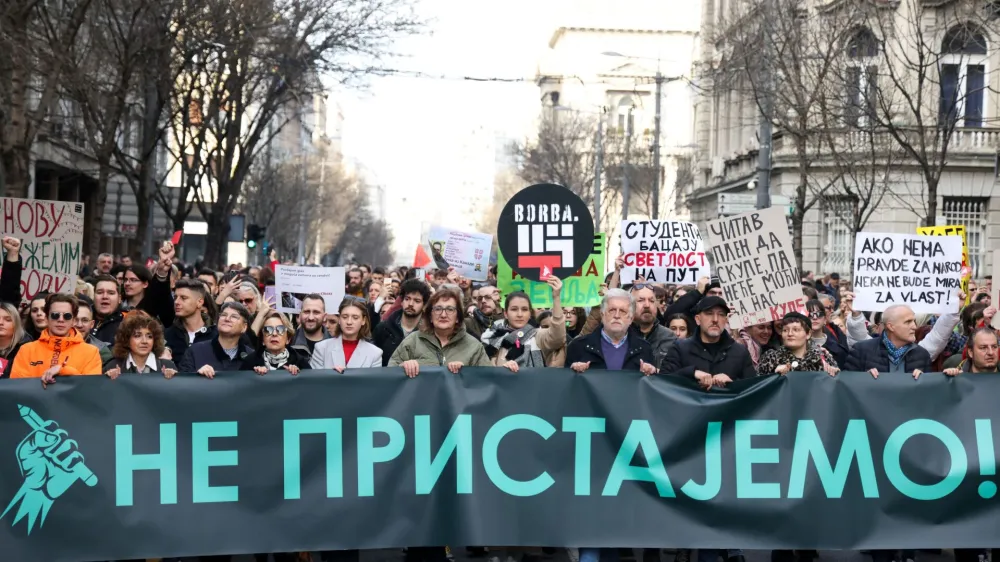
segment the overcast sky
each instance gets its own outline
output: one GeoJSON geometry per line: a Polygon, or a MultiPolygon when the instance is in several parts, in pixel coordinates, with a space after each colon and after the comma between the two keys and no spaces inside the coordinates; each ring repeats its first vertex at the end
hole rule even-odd
{"type": "MultiPolygon", "coordinates": [[[[355,159],[369,171],[373,181],[385,186],[388,203],[387,216],[395,231],[397,251],[413,247],[418,240],[421,216],[430,205],[448,205],[443,196],[451,186],[441,184],[442,167],[449,166],[449,151],[479,125],[515,137],[524,137],[539,112],[538,88],[531,82],[510,84],[473,82],[449,79],[388,77],[373,79],[367,91],[335,92],[344,114],[343,149],[347,158],[355,159]],[[400,202],[406,196],[405,208],[400,202]]],[[[417,71],[431,75],[513,78],[534,78],[537,63],[554,29],[557,2],[550,0],[471,1],[467,0],[418,0],[419,14],[430,21],[427,34],[399,42],[395,49],[404,56],[388,64],[394,68],[417,71]]]]}

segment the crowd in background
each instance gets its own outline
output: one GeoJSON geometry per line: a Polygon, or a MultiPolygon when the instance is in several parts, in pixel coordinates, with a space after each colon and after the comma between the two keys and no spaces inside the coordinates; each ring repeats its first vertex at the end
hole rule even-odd
{"type": "MultiPolygon", "coordinates": [[[[19,240],[3,238],[6,259],[0,273],[0,357],[4,378],[40,378],[43,386],[55,383],[61,375],[105,375],[112,377],[157,373],[169,378],[179,373],[195,373],[210,379],[220,373],[242,371],[264,376],[278,372],[292,376],[310,368],[335,371],[396,366],[408,377],[417,377],[424,367],[442,367],[457,375],[464,367],[497,366],[516,372],[528,368],[569,368],[580,373],[591,369],[622,370],[690,379],[707,390],[751,377],[813,370],[839,377],[840,370],[917,378],[924,372],[941,371],[949,375],[997,371],[997,333],[988,326],[997,310],[990,301],[991,278],[969,284],[970,303],[940,316],[918,316],[901,304],[869,317],[854,309],[851,285],[835,273],[818,278],[807,272],[801,281],[806,308],[766,323],[735,330],[728,328],[730,311],[719,283],[705,277],[690,287],[638,281],[625,287],[620,284],[621,259],[601,287],[601,305],[588,308],[562,306],[562,280],[551,277],[552,307],[538,307],[524,291],[500,295],[494,267],[486,282],[471,282],[450,269],[437,269],[418,279],[418,269],[348,265],[344,299],[332,314],[319,294],[303,295],[300,313],[292,317],[277,311],[273,296],[274,267],[229,267],[225,272],[176,261],[173,245],[166,241],[149,265],[105,254],[84,262],[74,294],[38,294],[21,306],[19,240]]],[[[488,556],[492,562],[510,562],[543,556],[548,549],[493,546],[469,549],[473,556],[488,556]]],[[[443,562],[450,554],[445,546],[406,549],[407,562],[443,562]]],[[[581,562],[617,561],[620,550],[581,547],[570,552],[581,562]]],[[[742,562],[742,550],[698,550],[698,562],[742,562]]],[[[913,562],[913,551],[871,551],[873,562],[913,562]]],[[[816,551],[774,551],[775,562],[811,561],[816,551]]],[[[357,562],[359,551],[322,552],[322,561],[357,562]]],[[[960,562],[975,562],[984,551],[956,550],[960,562]]],[[[298,553],[274,554],[276,562],[300,561],[298,553]]],[[[644,551],[643,562],[659,561],[659,551],[644,551]]],[[[680,549],[676,562],[687,562],[695,553],[680,549]]],[[[202,556],[204,562],[229,560],[229,556],[202,556]]]]}

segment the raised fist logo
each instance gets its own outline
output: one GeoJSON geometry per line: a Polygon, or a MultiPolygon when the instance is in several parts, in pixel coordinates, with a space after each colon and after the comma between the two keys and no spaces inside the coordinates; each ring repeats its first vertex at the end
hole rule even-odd
{"type": "Polygon", "coordinates": [[[18,404],[18,412],[32,430],[21,442],[15,451],[24,482],[0,517],[5,517],[15,506],[19,505],[12,526],[27,516],[29,536],[36,524],[41,528],[52,504],[78,480],[82,480],[87,486],[95,486],[99,480],[85,465],[83,456],[78,450],[77,443],[68,437],[68,433],[60,428],[56,422],[43,419],[31,409],[18,404]]]}

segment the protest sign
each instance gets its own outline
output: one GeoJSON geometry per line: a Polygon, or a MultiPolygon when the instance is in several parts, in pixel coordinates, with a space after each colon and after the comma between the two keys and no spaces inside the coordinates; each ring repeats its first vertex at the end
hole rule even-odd
{"type": "Polygon", "coordinates": [[[974,296],[969,293],[969,285],[972,275],[969,258],[966,229],[964,225],[949,225],[948,226],[918,227],[916,230],[917,234],[923,235],[940,236],[957,236],[961,237],[962,243],[962,265],[963,269],[962,280],[962,291],[967,294],[965,304],[969,304],[974,296]]]}
{"type": "Polygon", "coordinates": [[[771,207],[709,222],[707,234],[710,254],[726,300],[732,311],[729,318],[730,327],[738,329],[780,319],[790,311],[805,311],[805,299],[802,292],[801,277],[792,249],[792,242],[783,208],[771,207]]]}
{"type": "Polygon", "coordinates": [[[22,240],[21,254],[23,269],[21,277],[21,294],[24,299],[30,300],[40,292],[73,293],[79,268],[84,226],[84,207],[83,203],[9,198],[0,198],[2,209],[2,235],[16,237],[22,240]]]}
{"type": "Polygon", "coordinates": [[[564,187],[553,184],[536,184],[518,192],[505,204],[498,221],[497,232],[498,250],[505,255],[512,269],[526,279],[539,281],[551,274],[563,279],[571,276],[585,264],[592,251],[595,229],[589,208],[576,194],[564,187]]]}
{"type": "Polygon", "coordinates": [[[957,236],[928,236],[908,234],[866,233],[857,233],[854,260],[854,309],[861,311],[883,311],[891,305],[908,304],[916,314],[941,314],[958,310],[958,296],[961,286],[961,270],[962,242],[957,236]]]}
{"type": "MultiPolygon", "coordinates": [[[[573,275],[564,279],[561,297],[561,302],[564,307],[588,307],[600,305],[601,299],[599,291],[604,279],[606,255],[605,233],[599,233],[594,236],[593,250],[585,264],[573,275]]],[[[505,296],[516,291],[524,291],[530,298],[533,306],[537,308],[547,308],[552,306],[552,289],[547,283],[526,279],[517,274],[505,260],[502,253],[498,253],[497,272],[498,289],[505,296]]]]}
{"type": "Polygon", "coordinates": [[[275,273],[275,284],[277,296],[276,309],[281,312],[296,314],[301,311],[301,301],[304,296],[313,293],[322,295],[325,301],[327,314],[336,314],[345,294],[345,267],[317,267],[282,265],[277,265],[275,273]]]}
{"type": "Polygon", "coordinates": [[[464,232],[439,226],[431,226],[428,231],[427,244],[431,252],[431,257],[435,263],[443,264],[443,268],[451,267],[460,275],[471,280],[483,281],[487,279],[493,236],[489,234],[464,232]]]}
{"type": "Polygon", "coordinates": [[[621,222],[621,244],[624,266],[620,273],[620,282],[624,285],[631,284],[638,276],[650,282],[681,284],[696,284],[700,278],[710,276],[710,270],[701,233],[694,223],[679,221],[627,220],[621,222]]]}
{"type": "Polygon", "coordinates": [[[400,367],[288,373],[217,372],[213,380],[184,372],[168,380],[157,375],[70,376],[45,392],[36,379],[14,379],[0,383],[0,452],[0,547],[8,562],[78,562],[84,560],[198,559],[198,555],[399,548],[418,545],[576,545],[648,548],[840,549],[983,548],[995,543],[1000,504],[996,497],[996,399],[1000,378],[992,374],[884,376],[876,380],[864,373],[797,373],[741,380],[708,394],[680,376],[643,376],[640,372],[523,368],[516,377],[502,367],[464,367],[457,377],[442,367],[422,366],[418,377],[406,379],[400,367]]]}

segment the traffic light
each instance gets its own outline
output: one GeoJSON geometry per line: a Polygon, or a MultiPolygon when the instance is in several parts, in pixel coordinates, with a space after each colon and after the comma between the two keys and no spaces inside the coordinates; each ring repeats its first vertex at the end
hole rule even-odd
{"type": "Polygon", "coordinates": [[[252,249],[256,248],[259,242],[266,237],[266,228],[259,225],[252,224],[247,226],[247,246],[252,249]]]}

